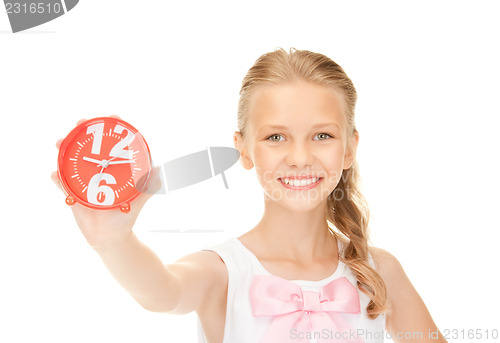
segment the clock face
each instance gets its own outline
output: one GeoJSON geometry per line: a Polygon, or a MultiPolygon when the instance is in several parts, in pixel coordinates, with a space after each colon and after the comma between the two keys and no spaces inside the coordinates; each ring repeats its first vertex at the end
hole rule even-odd
{"type": "Polygon", "coordinates": [[[120,119],[106,117],[92,119],[77,126],[62,142],[59,150],[58,167],[59,177],[64,188],[74,200],[88,207],[100,209],[108,209],[126,205],[138,196],[147,183],[151,169],[151,159],[149,149],[143,137],[134,127],[120,119]]]}

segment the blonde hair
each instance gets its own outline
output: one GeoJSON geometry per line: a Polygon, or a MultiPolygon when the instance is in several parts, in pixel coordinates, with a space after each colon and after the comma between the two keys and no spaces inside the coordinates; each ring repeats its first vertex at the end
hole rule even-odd
{"type": "MultiPolygon", "coordinates": [[[[343,171],[342,176],[335,190],[328,196],[325,217],[331,232],[344,243],[345,250],[339,256],[340,260],[350,267],[357,278],[357,284],[360,290],[369,296],[371,300],[367,307],[367,311],[369,319],[376,319],[378,315],[388,311],[386,286],[380,275],[369,265],[368,256],[368,248],[369,234],[368,230],[369,212],[365,199],[359,190],[360,177],[358,163],[355,159],[350,168],[343,171]],[[332,224],[347,240],[343,238],[331,228],[332,224]],[[340,199],[335,196],[335,192],[343,194],[340,199]]],[[[247,130],[249,102],[252,94],[259,85],[284,83],[302,80],[331,88],[336,91],[340,96],[345,117],[347,140],[347,149],[351,148],[352,140],[357,133],[354,122],[357,93],[353,83],[340,66],[329,58],[321,54],[292,48],[289,53],[281,49],[262,55],[249,70],[242,82],[238,107],[238,126],[240,133],[244,138],[247,130]]]]}

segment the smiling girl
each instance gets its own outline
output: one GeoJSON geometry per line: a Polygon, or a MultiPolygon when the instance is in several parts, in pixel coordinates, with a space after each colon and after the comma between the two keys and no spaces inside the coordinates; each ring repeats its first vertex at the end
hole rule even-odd
{"type": "MultiPolygon", "coordinates": [[[[339,65],[324,55],[307,51],[279,49],[261,56],[245,76],[240,94],[238,117],[238,130],[234,135],[234,143],[240,154],[240,162],[246,170],[255,169],[264,196],[265,210],[260,222],[245,234],[186,256],[173,263],[164,265],[152,251],[137,239],[132,228],[141,208],[153,192],[148,191],[135,200],[134,210],[125,215],[119,211],[96,211],[75,205],[73,211],[80,229],[116,279],[143,307],[151,311],[181,314],[196,311],[199,319],[199,341],[208,343],[285,342],[383,342],[385,337],[391,336],[394,342],[446,342],[433,321],[425,305],[396,258],[387,251],[369,245],[368,227],[369,213],[363,197],[359,191],[356,152],[360,137],[354,122],[357,94],[354,85],[339,65]]],[[[149,189],[158,189],[158,178],[153,177],[149,189]]]]}

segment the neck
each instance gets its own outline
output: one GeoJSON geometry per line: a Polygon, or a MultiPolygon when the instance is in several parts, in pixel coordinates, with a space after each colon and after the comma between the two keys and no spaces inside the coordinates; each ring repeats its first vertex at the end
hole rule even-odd
{"type": "Polygon", "coordinates": [[[292,211],[277,204],[273,201],[266,201],[265,211],[261,220],[253,230],[255,234],[259,237],[261,241],[272,246],[272,254],[288,260],[297,260],[305,263],[311,261],[330,257],[337,252],[336,239],[329,230],[325,216],[326,202],[315,208],[305,211],[292,211]]]}

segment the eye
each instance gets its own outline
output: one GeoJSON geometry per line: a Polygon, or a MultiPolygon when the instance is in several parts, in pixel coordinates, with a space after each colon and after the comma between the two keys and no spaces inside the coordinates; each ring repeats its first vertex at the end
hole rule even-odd
{"type": "Polygon", "coordinates": [[[278,137],[283,137],[279,134],[273,134],[271,135],[268,137],[267,136],[267,140],[271,140],[273,142],[277,142],[280,140],[274,140],[269,138],[278,137]]]}
{"type": "MultiPolygon", "coordinates": [[[[272,141],[273,142],[279,142],[280,140],[271,139],[277,137],[282,137],[282,135],[280,134],[273,134],[269,136],[265,139],[272,141]]],[[[323,136],[326,138],[322,139],[318,139],[321,140],[325,140],[328,138],[326,137],[334,138],[333,135],[326,133],[318,133],[317,136],[323,136]]]]}
{"type": "MultiPolygon", "coordinates": [[[[327,136],[331,138],[333,138],[333,136],[327,133],[318,133],[317,136],[327,136]]],[[[322,140],[326,140],[324,139],[319,139],[322,140]]]]}

